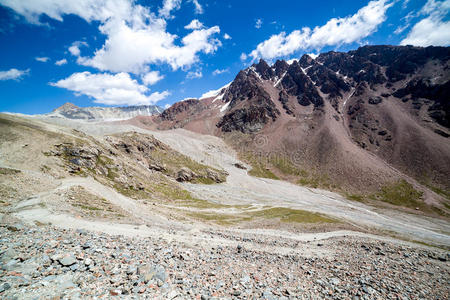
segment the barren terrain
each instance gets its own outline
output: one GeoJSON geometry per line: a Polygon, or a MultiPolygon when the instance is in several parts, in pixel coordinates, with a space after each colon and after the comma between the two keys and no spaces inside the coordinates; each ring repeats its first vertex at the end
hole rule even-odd
{"type": "Polygon", "coordinates": [[[250,167],[238,159],[236,153],[218,137],[203,135],[184,130],[152,131],[133,126],[114,123],[92,123],[37,117],[2,115],[0,151],[0,188],[2,219],[0,253],[2,261],[1,291],[6,298],[32,298],[38,295],[70,297],[129,295],[144,295],[162,298],[279,298],[313,297],[344,298],[447,298],[449,273],[448,258],[450,224],[446,218],[435,218],[378,208],[349,200],[339,194],[292,184],[284,181],[253,177],[248,174],[250,167]],[[151,136],[202,166],[227,173],[226,182],[210,184],[174,181],[170,172],[149,170],[139,152],[122,153],[114,148],[121,139],[130,138],[129,132],[151,136]],[[113,159],[106,173],[89,173],[83,168],[74,171],[72,162],[56,151],[58,145],[72,139],[84,144],[81,149],[100,149],[103,160],[113,159]],[[188,192],[189,196],[173,201],[150,191],[163,184],[188,192]],[[112,171],[126,174],[127,180],[115,176],[112,171]],[[144,178],[149,183],[141,188],[138,184],[144,178]],[[126,191],[117,184],[125,181],[128,187],[126,191]],[[24,254],[26,248],[33,249],[24,254]]]}

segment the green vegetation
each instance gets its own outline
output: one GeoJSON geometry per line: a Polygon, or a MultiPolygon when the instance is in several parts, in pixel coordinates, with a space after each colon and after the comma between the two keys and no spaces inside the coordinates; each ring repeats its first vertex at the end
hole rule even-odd
{"type": "Polygon", "coordinates": [[[331,184],[330,178],[325,174],[316,174],[310,173],[294,164],[288,156],[275,153],[267,153],[269,154],[246,152],[248,153],[241,154],[241,158],[252,166],[252,169],[247,173],[252,176],[273,179],[280,179],[272,170],[277,171],[276,173],[289,179],[294,181],[298,185],[316,188],[321,188],[331,190],[337,189],[337,185],[331,184]]]}
{"type": "Polygon", "coordinates": [[[328,217],[322,214],[301,210],[281,207],[274,207],[253,212],[250,214],[254,217],[261,217],[267,219],[280,219],[281,222],[292,223],[337,223],[338,220],[328,217]]]}
{"type": "MultiPolygon", "coordinates": [[[[231,225],[243,222],[248,222],[257,219],[278,220],[284,223],[309,224],[328,223],[339,223],[339,221],[330,217],[317,213],[294,209],[279,207],[273,207],[271,208],[266,208],[261,210],[249,212],[244,212],[236,214],[232,214],[209,212],[188,212],[187,215],[207,222],[213,222],[220,225],[231,225]]],[[[211,206],[211,202],[210,204],[204,204],[207,206],[211,206]]]]}
{"type": "Polygon", "coordinates": [[[360,194],[347,194],[345,195],[347,199],[354,201],[361,202],[365,202],[365,196],[360,194]]]}
{"type": "Polygon", "coordinates": [[[419,207],[419,208],[425,205],[421,200],[423,193],[414,189],[414,187],[405,180],[401,180],[395,183],[382,187],[380,192],[370,196],[371,198],[392,204],[398,206],[402,206],[412,208],[419,207]]]}
{"type": "Polygon", "coordinates": [[[192,200],[193,198],[189,192],[172,183],[160,183],[155,185],[151,188],[154,193],[158,193],[162,195],[166,198],[172,200],[192,200]]]}
{"type": "Polygon", "coordinates": [[[18,170],[9,168],[6,168],[0,167],[0,175],[14,175],[19,173],[22,171],[18,170]]]}
{"type": "Polygon", "coordinates": [[[115,183],[113,186],[114,189],[123,195],[134,199],[146,199],[150,198],[150,194],[144,189],[137,189],[131,186],[127,187],[125,187],[121,184],[115,183]]]}
{"type": "Polygon", "coordinates": [[[432,186],[428,185],[429,188],[436,193],[444,197],[449,200],[450,200],[450,191],[439,188],[440,187],[432,186]]]}
{"type": "Polygon", "coordinates": [[[87,210],[94,211],[98,211],[102,209],[96,207],[80,204],[71,204],[74,206],[87,210]]]}
{"type": "Polygon", "coordinates": [[[266,178],[278,180],[279,179],[275,174],[271,172],[261,155],[255,155],[254,153],[248,152],[249,153],[242,154],[242,156],[243,160],[250,164],[253,168],[247,173],[250,175],[256,177],[266,178]]]}
{"type": "Polygon", "coordinates": [[[196,212],[188,212],[187,215],[196,219],[207,222],[211,222],[215,223],[219,225],[225,225],[223,226],[237,224],[244,221],[248,221],[251,220],[251,217],[240,217],[227,214],[210,213],[196,212]]]}

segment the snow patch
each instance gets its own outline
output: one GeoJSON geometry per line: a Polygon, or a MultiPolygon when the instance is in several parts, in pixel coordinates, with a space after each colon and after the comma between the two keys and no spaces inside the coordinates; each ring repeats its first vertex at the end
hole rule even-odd
{"type": "Polygon", "coordinates": [[[282,79],[284,78],[287,73],[288,72],[284,72],[282,76],[280,76],[282,77],[278,79],[274,85],[275,88],[280,82],[281,84],[282,79]]]}
{"type": "Polygon", "coordinates": [[[315,60],[319,55],[320,54],[309,53],[308,56],[315,60]]]}
{"type": "Polygon", "coordinates": [[[231,101],[229,102],[228,102],[221,107],[220,112],[224,112],[228,107],[231,101]]]}
{"type": "Polygon", "coordinates": [[[228,88],[231,84],[233,82],[231,82],[216,90],[211,90],[203,94],[200,98],[201,101],[201,99],[210,98],[219,95],[219,94],[223,89],[228,88]]]}

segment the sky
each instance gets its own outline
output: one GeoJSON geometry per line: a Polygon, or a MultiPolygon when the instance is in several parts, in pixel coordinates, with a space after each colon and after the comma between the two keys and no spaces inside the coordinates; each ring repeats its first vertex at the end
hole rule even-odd
{"type": "Polygon", "coordinates": [[[206,92],[219,88],[232,81],[238,72],[263,58],[271,64],[278,59],[300,58],[303,54],[317,54],[329,51],[349,51],[365,45],[381,44],[427,46],[448,46],[450,42],[450,0],[377,0],[373,1],[351,0],[296,1],[288,0],[223,0],[217,1],[191,0],[0,0],[0,111],[34,114],[45,113],[69,101],[79,106],[121,106],[151,104],[167,107],[175,102],[188,98],[199,98],[206,92]]]}

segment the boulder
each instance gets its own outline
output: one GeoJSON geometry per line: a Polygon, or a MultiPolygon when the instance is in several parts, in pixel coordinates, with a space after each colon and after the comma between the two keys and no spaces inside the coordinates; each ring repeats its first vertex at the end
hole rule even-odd
{"type": "Polygon", "coordinates": [[[180,182],[184,182],[193,180],[197,175],[191,170],[189,168],[183,167],[177,173],[176,180],[180,182]]]}

